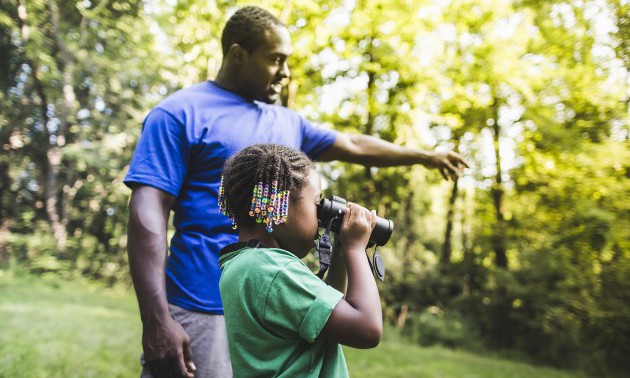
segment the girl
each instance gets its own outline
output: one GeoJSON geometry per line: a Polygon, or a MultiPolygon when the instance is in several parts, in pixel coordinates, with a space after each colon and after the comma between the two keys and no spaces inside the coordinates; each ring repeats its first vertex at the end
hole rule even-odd
{"type": "Polygon", "coordinates": [[[365,249],[376,218],[375,213],[351,203],[344,214],[337,247],[326,283],[317,278],[301,260],[313,247],[318,234],[317,205],[321,197],[320,178],[313,162],[304,154],[294,149],[278,145],[267,144],[248,147],[232,157],[225,164],[219,195],[220,208],[239,230],[239,241],[223,249],[219,260],[221,268],[220,291],[224,306],[230,356],[235,377],[345,377],[348,373],[340,344],[358,348],[373,348],[379,343],[382,331],[382,316],[378,291],[365,254],[365,249]],[[347,270],[347,296],[342,295],[346,285],[347,270]]]}

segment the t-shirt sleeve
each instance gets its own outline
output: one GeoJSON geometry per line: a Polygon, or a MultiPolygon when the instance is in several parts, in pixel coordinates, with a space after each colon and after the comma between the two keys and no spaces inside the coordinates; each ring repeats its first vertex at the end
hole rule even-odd
{"type": "Polygon", "coordinates": [[[322,127],[315,126],[308,121],[304,117],[300,116],[302,136],[301,150],[309,156],[313,160],[317,160],[334,142],[336,138],[336,131],[322,127]]]}
{"type": "Polygon", "coordinates": [[[265,308],[263,312],[263,320],[266,326],[272,331],[276,331],[280,334],[284,334],[288,331],[297,335],[310,343],[314,342],[320,333],[334,309],[344,295],[322,281],[299,262],[293,262],[284,266],[276,275],[269,288],[265,302],[265,308]]]}
{"type": "Polygon", "coordinates": [[[189,154],[189,146],[184,125],[175,119],[171,114],[164,110],[157,108],[150,112],[144,122],[142,132],[130,164],[129,170],[124,180],[125,185],[129,186],[133,183],[148,185],[164,191],[177,197],[187,173],[189,154]]]}

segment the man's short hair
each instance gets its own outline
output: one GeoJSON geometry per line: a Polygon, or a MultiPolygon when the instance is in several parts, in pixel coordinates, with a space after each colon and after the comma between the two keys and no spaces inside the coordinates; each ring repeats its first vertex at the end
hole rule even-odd
{"type": "Polygon", "coordinates": [[[276,25],[281,26],[286,26],[279,19],[264,9],[254,6],[248,6],[240,9],[228,20],[223,30],[221,39],[223,54],[225,57],[229,49],[232,44],[237,43],[247,51],[251,52],[257,48],[262,44],[264,32],[272,26],[276,25]]]}

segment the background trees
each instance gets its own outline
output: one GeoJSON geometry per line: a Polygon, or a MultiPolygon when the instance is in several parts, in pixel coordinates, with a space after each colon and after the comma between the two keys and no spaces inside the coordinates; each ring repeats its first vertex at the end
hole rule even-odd
{"type": "MultiPolygon", "coordinates": [[[[507,1],[472,0],[430,1],[269,1],[262,3],[286,22],[293,36],[292,78],[282,102],[328,128],[373,135],[411,147],[456,149],[468,159],[472,168],[457,182],[443,182],[437,173],[419,167],[379,168],[333,163],[321,166],[329,191],[372,207],[396,222],[395,234],[383,252],[388,270],[386,283],[381,286],[387,319],[422,344],[441,343],[454,346],[507,348],[524,352],[540,360],[566,366],[589,366],[593,369],[628,369],[630,309],[628,142],[629,66],[629,4],[625,1],[507,1]]],[[[220,33],[225,20],[242,3],[233,1],[66,1],[10,0],[0,5],[0,262],[4,270],[20,265],[36,272],[51,272],[67,276],[81,274],[111,283],[128,281],[125,252],[126,203],[130,192],[121,184],[145,114],[160,99],[179,88],[214,76],[221,60],[220,33]]]]}
{"type": "Polygon", "coordinates": [[[2,249],[10,255],[10,261],[27,261],[32,268],[41,271],[76,271],[98,278],[116,280],[124,276],[126,204],[128,193],[121,185],[124,169],[130,157],[144,114],[158,93],[157,56],[142,2],[34,1],[19,0],[1,3],[0,25],[3,56],[0,131],[2,150],[0,166],[2,181],[0,211],[3,234],[2,249]]]}

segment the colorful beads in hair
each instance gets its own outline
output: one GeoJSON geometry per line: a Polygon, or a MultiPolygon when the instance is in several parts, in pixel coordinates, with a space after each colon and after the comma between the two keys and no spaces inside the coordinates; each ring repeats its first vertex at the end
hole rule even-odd
{"type": "Polygon", "coordinates": [[[267,230],[270,234],[273,230],[273,224],[277,225],[286,222],[290,191],[282,191],[278,192],[278,182],[274,180],[270,188],[268,183],[263,186],[263,181],[254,186],[249,216],[255,218],[256,223],[264,223],[267,230]]]}
{"type": "Polygon", "coordinates": [[[227,204],[225,199],[224,182],[224,178],[222,175],[219,189],[218,198],[219,212],[227,216],[231,221],[232,219],[232,227],[233,229],[237,229],[238,227],[237,223],[233,215],[227,207],[227,204]]]}

